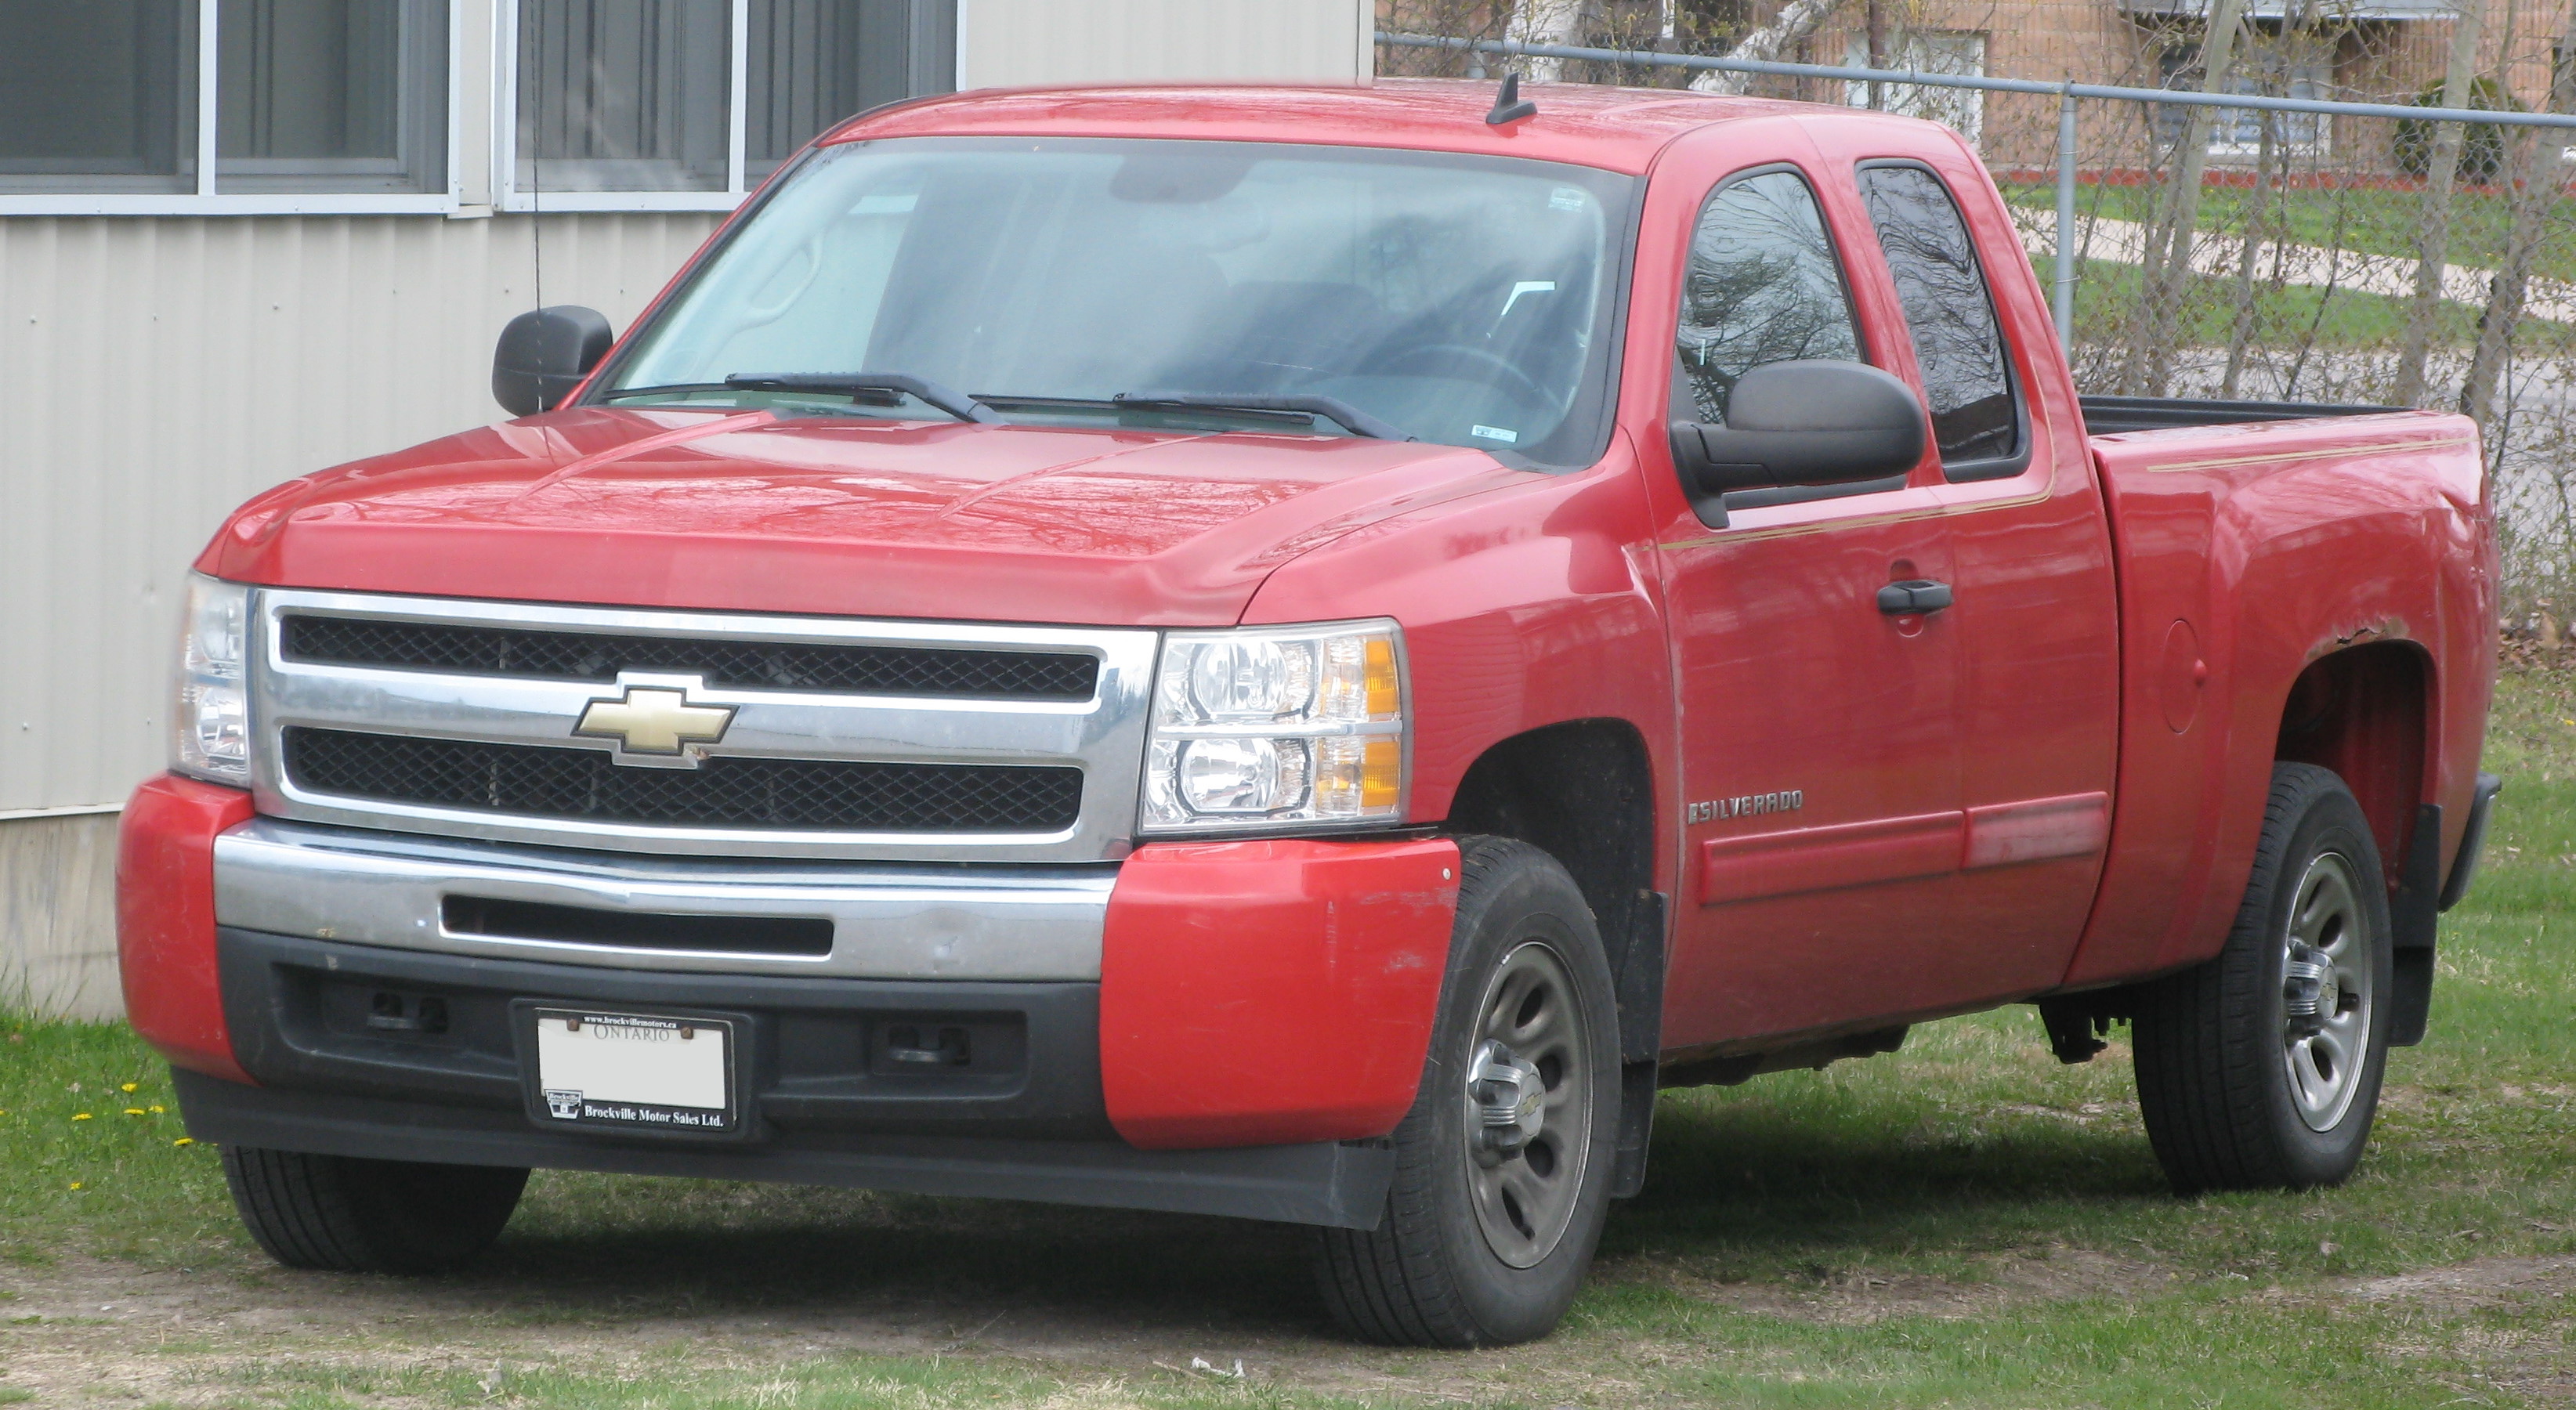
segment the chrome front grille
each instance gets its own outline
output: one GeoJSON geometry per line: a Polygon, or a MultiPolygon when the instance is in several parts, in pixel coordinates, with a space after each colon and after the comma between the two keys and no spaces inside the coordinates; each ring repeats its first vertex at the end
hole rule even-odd
{"type": "Polygon", "coordinates": [[[1070,829],[1078,819],[1083,775],[1077,768],[829,760],[710,758],[698,769],[622,768],[597,750],[474,742],[295,727],[282,731],[284,775],[309,792],[549,818],[766,829],[884,832],[1053,833],[1070,829]]]}
{"type": "Polygon", "coordinates": [[[530,605],[268,589],[259,592],[252,671],[256,790],[263,813],[306,821],[548,845],[668,853],[865,859],[1084,862],[1122,857],[1132,832],[1155,632],[953,625],[530,605]],[[576,734],[594,702],[617,702],[642,690],[727,721],[720,738],[656,756],[620,738],[576,734]]]}
{"type": "Polygon", "coordinates": [[[684,637],[643,637],[518,627],[369,619],[298,612],[281,618],[281,656],[292,662],[607,682],[624,670],[698,674],[715,686],[865,694],[1061,701],[1088,701],[1096,691],[1099,660],[1087,654],[932,647],[743,641],[684,637]]]}

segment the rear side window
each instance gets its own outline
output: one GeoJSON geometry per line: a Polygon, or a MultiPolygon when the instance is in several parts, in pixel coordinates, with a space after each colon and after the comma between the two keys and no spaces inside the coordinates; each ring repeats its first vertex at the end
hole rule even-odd
{"type": "Polygon", "coordinates": [[[1919,364],[1941,460],[1952,478],[1977,478],[1977,470],[2011,474],[2020,444],[2020,413],[1996,313],[1961,214],[1947,189],[1932,172],[1916,166],[1877,166],[1859,172],[1860,185],[1899,298],[1919,364]]]}
{"type": "Polygon", "coordinates": [[[1860,360],[1859,340],[1835,252],[1811,190],[1799,176],[1776,169],[1735,178],[1714,192],[1702,208],[1691,242],[1677,336],[1672,415],[1722,425],[1734,382],[1755,366],[1798,359],[1860,360]]]}

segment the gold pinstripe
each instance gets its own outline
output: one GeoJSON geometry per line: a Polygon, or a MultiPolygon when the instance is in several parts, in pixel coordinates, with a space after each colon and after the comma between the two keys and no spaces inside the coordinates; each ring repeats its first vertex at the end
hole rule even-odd
{"type": "MultiPolygon", "coordinates": [[[[1852,528],[1864,528],[1946,515],[1964,515],[2025,506],[2052,498],[2053,488],[2033,494],[1968,504],[1945,504],[1926,508],[1714,534],[1700,538],[1660,543],[1659,548],[1673,550],[1758,541],[1852,528]]],[[[2464,447],[2472,443],[2471,437],[2460,436],[2363,447],[2322,447],[2306,450],[2221,458],[2141,467],[2149,473],[2173,473],[2313,459],[2331,455],[2352,458],[2373,458],[2407,452],[2464,447]]]]}

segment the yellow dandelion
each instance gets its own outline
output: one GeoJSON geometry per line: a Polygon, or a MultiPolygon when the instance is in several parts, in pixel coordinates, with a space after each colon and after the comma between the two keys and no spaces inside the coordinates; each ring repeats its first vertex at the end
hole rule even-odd
{"type": "Polygon", "coordinates": [[[141,1108],[125,1108],[123,1114],[130,1116],[142,1116],[147,1115],[146,1111],[141,1108]]]}
{"type": "Polygon", "coordinates": [[[156,1104],[149,1108],[150,1114],[166,1114],[166,1107],[156,1104]]]}
{"type": "Polygon", "coordinates": [[[87,1121],[93,1119],[92,1114],[87,1112],[82,1112],[74,1115],[71,1119],[74,1121],[87,1121]]]}
{"type": "Polygon", "coordinates": [[[84,1182],[75,1181],[69,1183],[69,1189],[73,1191],[78,1191],[84,1188],[84,1182]]]}
{"type": "Polygon", "coordinates": [[[192,1138],[182,1137],[174,1140],[174,1146],[179,1147],[186,1147],[195,1144],[192,1138]]]}
{"type": "Polygon", "coordinates": [[[139,1084],[132,1082],[128,1082],[120,1085],[120,1091],[130,1094],[138,1090],[139,1084]]]}

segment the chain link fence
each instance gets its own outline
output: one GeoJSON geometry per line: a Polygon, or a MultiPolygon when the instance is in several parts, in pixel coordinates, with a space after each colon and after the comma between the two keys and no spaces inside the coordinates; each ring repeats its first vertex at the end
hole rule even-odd
{"type": "MultiPolygon", "coordinates": [[[[2085,82],[1985,76],[1982,48],[1927,43],[1919,30],[1870,47],[1915,69],[1732,60],[1729,33],[1589,36],[1644,40],[1634,50],[1515,42],[1496,31],[1506,6],[1453,4],[1460,22],[1426,40],[1382,29],[1379,72],[1498,77],[1508,65],[1536,78],[1670,88],[1727,86],[1759,94],[1901,111],[1942,121],[1968,135],[1996,176],[2043,283],[2057,292],[2075,380],[2088,393],[2405,405],[2467,412],[2483,427],[2505,555],[2506,631],[2560,643],[2556,624],[2576,602],[2576,201],[2566,198],[2576,171],[2576,105],[2576,57],[2541,36],[2538,70],[2529,62],[2533,36],[2477,39],[2384,23],[2328,26],[2244,20],[2243,0],[2214,0],[2223,13],[2157,34],[2149,16],[2124,15],[2141,42],[2090,66],[2085,82]],[[2373,72],[2396,92],[2356,92],[2346,78],[2373,72]],[[2198,43],[2232,27],[2237,44],[2198,43]]],[[[1862,45],[1822,30],[1829,57],[1861,57],[1862,45]]]]}

